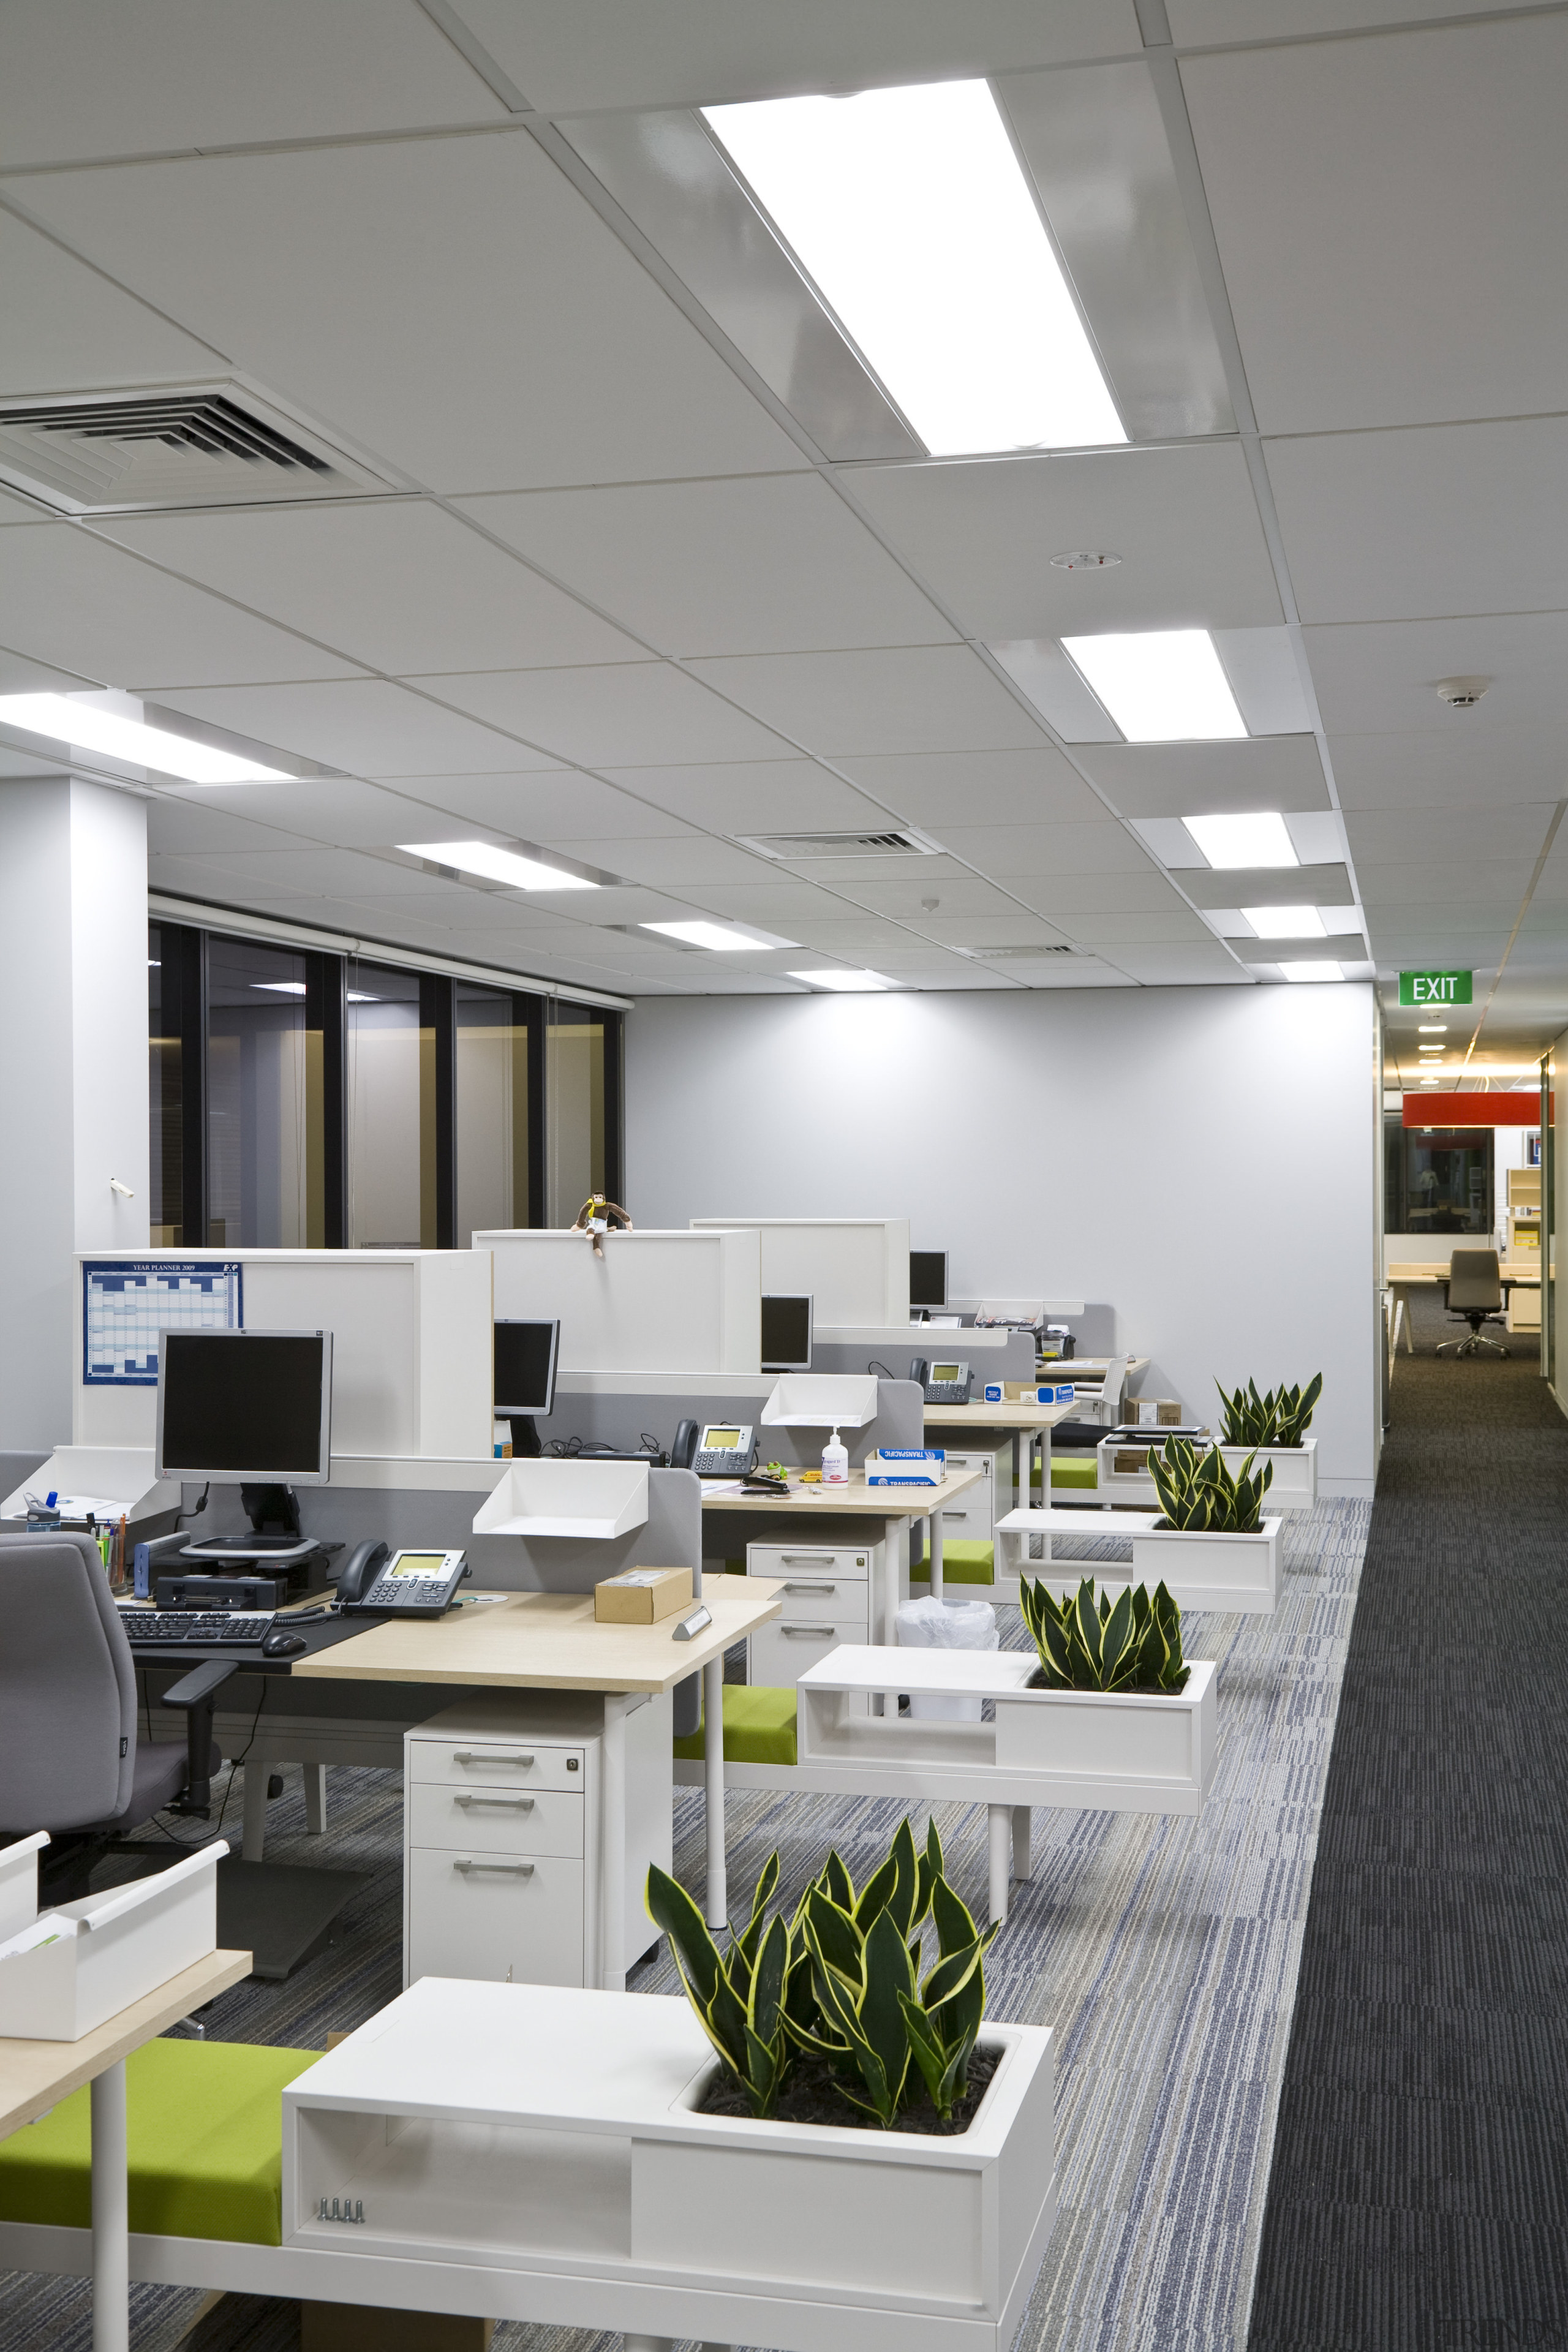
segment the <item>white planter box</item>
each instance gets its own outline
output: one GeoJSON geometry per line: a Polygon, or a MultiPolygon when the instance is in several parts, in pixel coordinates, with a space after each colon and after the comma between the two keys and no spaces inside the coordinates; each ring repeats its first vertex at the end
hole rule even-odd
{"type": "Polygon", "coordinates": [[[1184,1796],[1197,1811],[1212,1780],[1216,1749],[1216,1668],[1211,1661],[1191,1662],[1184,1691],[1173,1696],[1025,1690],[995,1700],[997,1770],[1047,1774],[1060,1804],[1072,1804],[1075,1790],[1088,1791],[1111,1780],[1146,1790],[1149,1811],[1166,1810],[1184,1796]]]}
{"type": "MultiPolygon", "coordinates": [[[[1154,1529],[1132,1535],[1132,1582],[1153,1586],[1163,1580],[1180,1608],[1272,1615],[1278,1601],[1279,1518],[1264,1517],[1258,1530],[1247,1534],[1154,1529]]],[[[1117,1581],[1115,1570],[1089,1570],[1105,1581],[1117,1581]]]]}
{"type": "MultiPolygon", "coordinates": [[[[1317,1499],[1316,1438],[1307,1437],[1300,1447],[1268,1447],[1257,1449],[1256,1469],[1267,1463],[1272,1465],[1273,1476],[1264,1499],[1268,1511],[1311,1509],[1317,1499]]],[[[1234,1475],[1244,1466],[1253,1450],[1244,1446],[1222,1445],[1220,1451],[1227,1470],[1234,1475]]]]}
{"type": "Polygon", "coordinates": [[[970,2129],[952,2137],[715,2117],[694,2112],[717,2063],[686,2001],[591,1991],[423,1979],[283,2093],[283,2246],[342,2255],[339,2300],[380,2300],[355,2279],[401,2257],[584,2281],[601,2326],[796,2352],[1004,2352],[1024,2312],[1056,2213],[1051,2031],[988,2024],[981,2041],[1004,2055],[970,2129]]]}
{"type": "Polygon", "coordinates": [[[228,1848],[220,1839],[153,1878],[53,1906],[51,1914],[68,1925],[50,1942],[0,1958],[0,2037],[75,2042],[216,1949],[216,1864],[228,1848]]]}

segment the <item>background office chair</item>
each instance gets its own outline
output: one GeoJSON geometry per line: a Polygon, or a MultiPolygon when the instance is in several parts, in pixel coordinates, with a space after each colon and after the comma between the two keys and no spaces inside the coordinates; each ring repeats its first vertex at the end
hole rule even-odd
{"type": "Polygon", "coordinates": [[[1445,1286],[1447,1304],[1452,1319],[1464,1320],[1470,1326],[1467,1339],[1439,1343],[1438,1354],[1453,1349],[1457,1357],[1470,1356],[1487,1349],[1507,1358],[1510,1349],[1482,1334],[1481,1324],[1487,1319],[1500,1318],[1503,1307],[1499,1254],[1495,1250],[1469,1249],[1451,1254],[1449,1278],[1445,1286]]]}
{"type": "Polygon", "coordinates": [[[52,1842],[40,1856],[40,1882],[55,1901],[86,1890],[87,1874],[120,1836],[168,1807],[206,1818],[211,1776],[222,1761],[211,1736],[214,1692],[237,1670],[234,1662],[205,1663],[169,1689],[158,1703],[185,1714],[187,1737],[184,1743],[138,1741],[134,1663],[95,1546],[85,1533],[0,1535],[0,1843],[46,1829],[52,1842]]]}
{"type": "Polygon", "coordinates": [[[1075,1407],[1079,1420],[1108,1428],[1118,1426],[1123,1416],[1128,1359],[1124,1356],[1109,1360],[1098,1388],[1093,1385],[1095,1375],[1081,1375],[1069,1366],[1067,1377],[1072,1378],[1075,1388],[1075,1407]]]}

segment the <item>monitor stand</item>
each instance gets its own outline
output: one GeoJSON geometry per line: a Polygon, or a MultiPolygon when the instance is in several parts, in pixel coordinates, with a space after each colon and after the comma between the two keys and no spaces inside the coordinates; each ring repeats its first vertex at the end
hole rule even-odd
{"type": "Polygon", "coordinates": [[[515,1414],[508,1417],[513,1459],[540,1457],[542,1450],[534,1416],[515,1414]]]}
{"type": "Polygon", "coordinates": [[[241,1563],[267,1559],[285,1567],[308,1560],[318,1547],[301,1532],[298,1501],[293,1490],[287,1486],[241,1484],[240,1496],[254,1532],[245,1536],[216,1536],[188,1542],[184,1557],[241,1563]]]}

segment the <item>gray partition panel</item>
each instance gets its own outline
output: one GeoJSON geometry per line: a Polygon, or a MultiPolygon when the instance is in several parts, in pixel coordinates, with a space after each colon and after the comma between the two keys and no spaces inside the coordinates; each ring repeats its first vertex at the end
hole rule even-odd
{"type": "MultiPolygon", "coordinates": [[[[760,1378],[754,1397],[710,1394],[695,1388],[691,1395],[675,1399],[629,1390],[623,1394],[557,1395],[554,1412],[539,1428],[545,1441],[570,1438],[636,1446],[645,1431],[668,1450],[680,1419],[689,1417],[703,1424],[732,1425],[738,1421],[752,1424],[762,1460],[777,1460],[792,1467],[816,1467],[830,1433],[827,1428],[763,1428],[760,1412],[775,1381],[760,1378]]],[[[922,1444],[923,1399],[921,1389],[903,1379],[878,1381],[878,1413],[863,1429],[841,1433],[854,1465],[875,1448],[917,1446],[922,1444]]],[[[847,1368],[863,1372],[863,1362],[847,1368]]]]}
{"type": "Polygon", "coordinates": [[[1004,1347],[974,1349],[970,1333],[935,1326],[912,1326],[906,1347],[902,1334],[896,1343],[873,1346],[814,1341],[812,1370],[825,1373],[866,1372],[874,1360],[885,1364],[900,1381],[907,1375],[910,1362],[916,1356],[969,1360],[973,1375],[973,1393],[979,1394],[986,1380],[1026,1381],[1033,1378],[1037,1368],[1033,1333],[1009,1333],[1004,1347]]]}

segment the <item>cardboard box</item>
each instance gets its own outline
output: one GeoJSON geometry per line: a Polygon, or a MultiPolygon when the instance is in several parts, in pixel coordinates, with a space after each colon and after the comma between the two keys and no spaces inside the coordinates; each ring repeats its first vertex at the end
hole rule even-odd
{"type": "Polygon", "coordinates": [[[595,1589],[595,1619],[600,1622],[653,1623],[689,1606],[692,1600],[692,1570],[688,1567],[635,1568],[597,1584],[595,1589]]]}
{"type": "Polygon", "coordinates": [[[1137,1409],[1129,1414],[1142,1427],[1170,1427],[1182,1425],[1184,1417],[1179,1401],[1155,1398],[1140,1397],[1128,1402],[1137,1409]]]}

